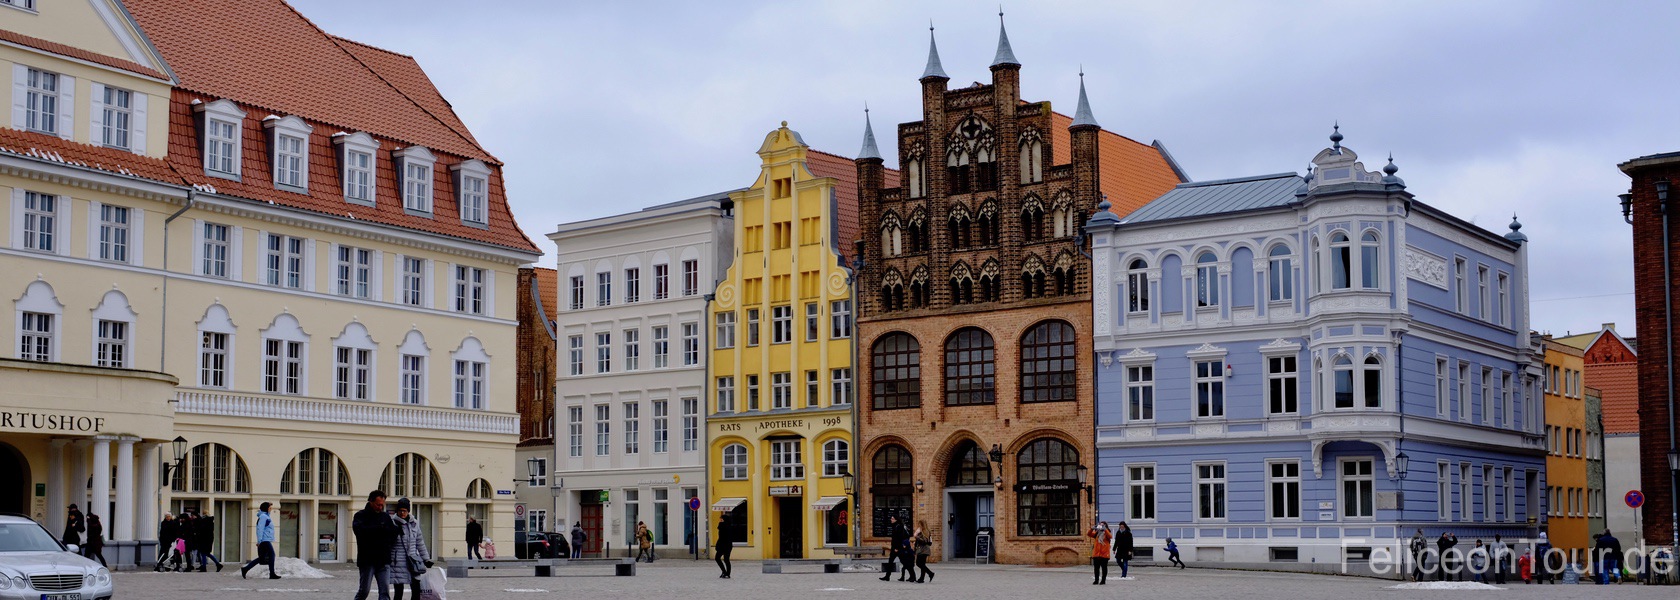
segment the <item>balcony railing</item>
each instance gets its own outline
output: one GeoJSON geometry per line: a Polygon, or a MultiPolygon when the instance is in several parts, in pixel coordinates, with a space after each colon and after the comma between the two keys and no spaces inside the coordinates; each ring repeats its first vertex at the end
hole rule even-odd
{"type": "Polygon", "coordinates": [[[334,423],[493,434],[518,434],[517,415],[447,408],[296,397],[281,397],[199,391],[177,391],[176,396],[176,412],[181,413],[323,423],[334,423]]]}

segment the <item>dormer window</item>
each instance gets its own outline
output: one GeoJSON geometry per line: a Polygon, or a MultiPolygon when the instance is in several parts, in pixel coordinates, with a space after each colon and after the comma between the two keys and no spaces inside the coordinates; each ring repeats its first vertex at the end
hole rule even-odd
{"type": "Polygon", "coordinates": [[[264,120],[264,127],[269,131],[270,151],[274,184],[279,189],[301,193],[307,193],[308,179],[308,141],[312,128],[301,119],[295,116],[279,117],[271,115],[264,120]]]}
{"type": "Polygon", "coordinates": [[[433,168],[435,164],[435,156],[426,148],[419,146],[412,146],[395,152],[395,158],[400,168],[403,198],[405,211],[420,216],[431,217],[433,212],[433,168]]]}
{"type": "Polygon", "coordinates": [[[365,133],[358,132],[354,134],[335,134],[334,142],[338,149],[343,185],[343,191],[346,201],[373,206],[376,202],[376,186],[374,174],[378,144],[372,137],[365,133]]]}
{"type": "Polygon", "coordinates": [[[461,222],[471,225],[480,226],[487,225],[488,181],[491,170],[481,161],[475,159],[463,162],[452,167],[461,222]]]}
{"type": "Polygon", "coordinates": [[[230,179],[239,180],[241,175],[242,122],[246,114],[232,102],[224,99],[208,103],[201,103],[196,106],[200,119],[204,168],[207,175],[230,179]]]}

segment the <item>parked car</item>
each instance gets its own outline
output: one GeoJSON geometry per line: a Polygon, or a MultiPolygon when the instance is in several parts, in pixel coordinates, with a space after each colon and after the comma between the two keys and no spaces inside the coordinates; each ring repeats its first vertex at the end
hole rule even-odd
{"type": "Polygon", "coordinates": [[[569,544],[565,535],[558,532],[543,532],[539,533],[528,533],[525,548],[525,554],[527,558],[568,558],[570,554],[569,544]]]}
{"type": "Polygon", "coordinates": [[[0,600],[109,600],[113,595],[114,589],[110,571],[98,563],[78,555],[74,546],[65,546],[37,522],[23,515],[0,514],[0,600]]]}

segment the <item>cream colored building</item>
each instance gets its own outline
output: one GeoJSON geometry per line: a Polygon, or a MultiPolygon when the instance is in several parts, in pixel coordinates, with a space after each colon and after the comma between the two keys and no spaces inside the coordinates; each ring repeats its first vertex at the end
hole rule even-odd
{"type": "MultiPolygon", "coordinates": [[[[540,256],[507,210],[499,163],[476,143],[412,58],[329,36],[281,3],[216,3],[190,7],[158,0],[0,5],[0,89],[12,90],[14,107],[0,118],[0,293],[11,302],[12,318],[0,320],[0,387],[0,466],[22,465],[27,488],[0,483],[0,511],[20,503],[56,531],[67,503],[92,504],[116,542],[154,539],[160,511],[198,510],[218,517],[217,553],[225,562],[252,555],[254,506],[267,500],[278,507],[279,555],[334,562],[353,556],[349,518],[375,487],[413,500],[437,557],[464,556],[465,517],[478,516],[490,537],[511,540],[513,503],[504,499],[515,478],[515,286],[518,266],[540,256]],[[188,450],[159,497],[159,469],[175,436],[188,440],[188,450]],[[292,83],[325,76],[333,85],[301,86],[292,83]],[[206,37],[222,54],[204,52],[206,37]]],[[[150,564],[146,547],[120,544],[106,554],[124,564],[150,564]]]]}

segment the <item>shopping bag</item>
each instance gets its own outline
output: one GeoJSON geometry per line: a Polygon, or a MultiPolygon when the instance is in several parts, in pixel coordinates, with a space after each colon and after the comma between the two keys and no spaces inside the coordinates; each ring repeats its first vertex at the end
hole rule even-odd
{"type": "Polygon", "coordinates": [[[447,577],[443,569],[434,568],[426,571],[418,580],[421,590],[417,600],[446,600],[447,577]]]}
{"type": "Polygon", "coordinates": [[[494,542],[489,539],[484,539],[481,548],[483,558],[487,560],[496,558],[496,552],[494,542]]]}

